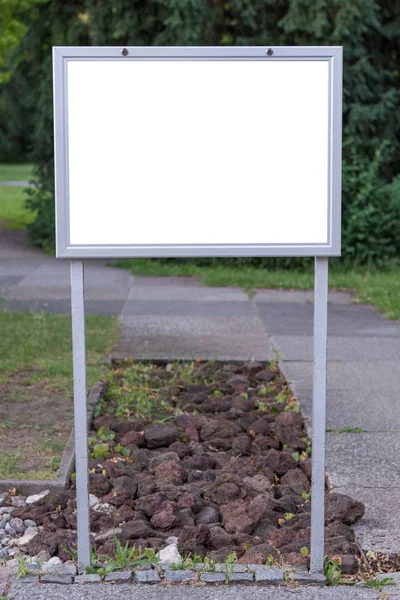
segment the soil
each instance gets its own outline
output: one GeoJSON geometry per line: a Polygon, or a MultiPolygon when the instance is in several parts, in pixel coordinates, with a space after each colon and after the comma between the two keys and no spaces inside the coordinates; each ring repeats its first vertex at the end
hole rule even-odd
{"type": "Polygon", "coordinates": [[[58,464],[72,427],[73,419],[73,401],[46,381],[34,382],[35,372],[31,370],[21,370],[8,379],[7,383],[0,384],[0,395],[1,399],[0,410],[0,456],[3,457],[0,462],[0,478],[27,479],[53,479],[56,475],[58,464]]]}
{"type": "MultiPolygon", "coordinates": [[[[198,555],[221,563],[234,551],[240,563],[264,563],[272,558],[293,565],[308,565],[310,544],[310,509],[311,447],[299,406],[277,366],[258,363],[237,364],[195,363],[188,369],[181,365],[150,364],[136,374],[135,363],[119,363],[112,376],[108,392],[100,404],[91,430],[90,491],[100,500],[90,514],[93,547],[101,554],[112,554],[114,548],[113,535],[117,535],[121,542],[158,550],[166,545],[170,536],[178,537],[181,556],[198,555]]],[[[66,494],[49,496],[35,505],[16,510],[13,515],[24,519],[31,518],[44,528],[28,545],[27,552],[33,555],[44,549],[65,559],[65,547],[75,547],[76,516],[73,486],[66,494]]],[[[340,558],[344,573],[354,573],[359,567],[359,549],[351,526],[365,513],[363,504],[343,495],[326,491],[325,554],[340,558]]]]}

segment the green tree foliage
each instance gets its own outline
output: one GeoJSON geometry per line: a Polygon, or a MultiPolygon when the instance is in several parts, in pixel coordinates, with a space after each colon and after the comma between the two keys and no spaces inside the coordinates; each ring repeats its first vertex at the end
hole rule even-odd
{"type": "Polygon", "coordinates": [[[344,79],[343,216],[343,254],[348,259],[361,262],[396,260],[400,253],[400,178],[400,88],[399,84],[400,20],[400,4],[391,0],[120,0],[68,0],[45,0],[30,11],[23,24],[26,30],[18,50],[18,69],[24,68],[29,86],[28,103],[34,118],[34,157],[41,183],[29,200],[32,207],[38,209],[38,219],[31,227],[32,239],[37,243],[47,245],[53,241],[53,163],[51,85],[51,46],[56,44],[89,45],[343,45],[345,62],[344,79]]]}

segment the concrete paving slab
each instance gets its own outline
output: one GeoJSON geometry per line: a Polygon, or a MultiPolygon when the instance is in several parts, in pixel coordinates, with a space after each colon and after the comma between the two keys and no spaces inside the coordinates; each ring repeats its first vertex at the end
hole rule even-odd
{"type": "Polygon", "coordinates": [[[124,310],[124,316],[139,316],[148,315],[155,316],[202,317],[214,316],[227,317],[239,317],[251,315],[257,318],[255,310],[253,306],[250,302],[242,302],[208,301],[204,302],[194,301],[182,301],[178,300],[174,301],[156,300],[139,300],[133,301],[131,300],[126,303],[124,310]]]}
{"type": "MultiPolygon", "coordinates": [[[[313,304],[314,298],[314,291],[312,290],[304,291],[298,290],[266,289],[255,289],[255,298],[256,302],[261,302],[294,303],[313,304]]],[[[344,304],[348,305],[355,303],[355,298],[353,294],[345,292],[335,291],[330,291],[328,295],[328,304],[344,304]]]]}
{"type": "Polygon", "coordinates": [[[176,301],[183,302],[187,301],[198,302],[249,302],[248,294],[240,288],[220,287],[208,287],[202,286],[196,278],[189,278],[135,277],[135,284],[131,289],[128,298],[129,301],[146,301],[151,300],[175,302],[176,301]]]}
{"type": "MultiPolygon", "coordinates": [[[[329,362],[370,362],[392,360],[400,355],[400,337],[369,337],[361,336],[353,337],[331,336],[328,338],[327,353],[329,362]]],[[[313,361],[313,340],[312,336],[286,336],[274,335],[272,341],[276,348],[282,360],[289,361],[313,361]]]]}
{"type": "Polygon", "coordinates": [[[351,485],[355,487],[371,487],[400,486],[400,464],[399,460],[400,450],[400,438],[399,433],[385,432],[379,433],[372,432],[364,433],[352,433],[337,435],[328,432],[326,437],[327,459],[326,467],[333,487],[342,487],[351,485]]]}
{"type": "MultiPolygon", "coordinates": [[[[375,400],[375,394],[372,399],[370,403],[371,391],[353,390],[327,390],[327,407],[326,424],[327,428],[339,429],[348,426],[357,427],[372,432],[400,432],[400,400],[398,388],[392,389],[384,389],[379,394],[379,399],[375,400]]],[[[308,416],[311,427],[312,405],[312,389],[299,386],[294,386],[301,405],[303,414],[308,416]]]]}
{"type": "Polygon", "coordinates": [[[22,279],[22,276],[16,275],[1,275],[1,271],[0,273],[0,297],[1,297],[5,294],[6,290],[13,286],[18,284],[22,279]]]}
{"type": "MultiPolygon", "coordinates": [[[[351,305],[329,304],[328,309],[328,336],[353,337],[362,336],[367,337],[400,336],[400,323],[387,320],[372,307],[365,305],[351,305]]],[[[313,336],[313,304],[306,304],[290,302],[261,302],[256,296],[254,300],[262,320],[270,335],[291,336],[313,336]]]]}
{"type": "MultiPolygon", "coordinates": [[[[17,287],[12,289],[7,295],[7,299],[14,300],[50,299],[56,300],[70,297],[70,276],[69,261],[52,259],[54,260],[43,264],[32,270],[20,283],[17,287]]],[[[125,301],[133,281],[133,278],[128,271],[107,267],[97,261],[87,260],[85,264],[85,299],[121,299],[125,301]]]]}
{"type": "Polygon", "coordinates": [[[359,487],[352,484],[344,487],[338,487],[336,491],[340,493],[347,494],[364,502],[366,510],[363,519],[356,524],[354,526],[358,540],[365,552],[369,550],[386,554],[398,553],[400,546],[400,522],[398,516],[398,508],[400,505],[400,487],[359,487]]]}
{"type": "MultiPolygon", "coordinates": [[[[399,384],[398,360],[387,360],[378,362],[329,362],[327,370],[327,385],[329,390],[358,390],[369,391],[372,399],[372,390],[374,390],[375,403],[379,398],[380,390],[397,388],[399,384]]],[[[285,371],[289,381],[305,387],[306,389],[310,389],[312,384],[312,362],[294,362],[285,362],[285,371]]]]}
{"type": "MultiPolygon", "coordinates": [[[[41,312],[63,314],[71,314],[71,301],[68,299],[60,299],[56,300],[50,299],[37,298],[32,300],[5,300],[4,308],[12,312],[30,311],[35,312],[41,312]]],[[[121,312],[125,304],[124,300],[85,300],[85,309],[86,315],[93,314],[112,316],[118,316],[121,312]]]]}
{"type": "Polygon", "coordinates": [[[198,358],[206,360],[212,359],[227,360],[274,360],[274,355],[256,316],[234,317],[212,317],[142,316],[131,317],[123,314],[121,318],[122,328],[121,337],[113,349],[113,355],[120,357],[127,356],[137,358],[150,358],[193,359],[198,358]]]}
{"type": "MultiPolygon", "coordinates": [[[[379,598],[377,591],[361,588],[350,588],[346,586],[328,587],[322,588],[313,586],[301,587],[289,587],[261,586],[225,585],[208,587],[168,586],[149,586],[144,590],[142,585],[102,585],[82,586],[78,585],[66,586],[46,584],[14,584],[9,593],[13,600],[126,600],[142,600],[144,595],[147,600],[208,600],[242,600],[244,596],[250,595],[253,600],[308,600],[344,600],[348,599],[361,600],[375,600],[379,598]]],[[[396,587],[390,600],[397,600],[400,596],[396,596],[396,587]]]]}

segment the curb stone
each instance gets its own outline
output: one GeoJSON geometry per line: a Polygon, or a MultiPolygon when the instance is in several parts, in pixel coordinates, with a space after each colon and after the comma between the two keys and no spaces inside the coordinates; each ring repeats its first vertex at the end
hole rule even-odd
{"type": "Polygon", "coordinates": [[[97,583],[101,583],[101,579],[100,575],[94,574],[85,574],[83,575],[79,575],[75,577],[74,582],[76,584],[82,584],[97,583]]]}
{"type": "Polygon", "coordinates": [[[210,572],[204,572],[206,573],[201,573],[200,577],[200,581],[203,582],[212,584],[219,583],[223,583],[226,581],[226,577],[224,573],[210,572]]]}
{"type": "Polygon", "coordinates": [[[129,583],[132,579],[133,575],[131,571],[115,571],[117,572],[109,573],[107,574],[104,580],[107,583],[129,583]]]}
{"type": "Polygon", "coordinates": [[[196,572],[192,570],[174,570],[168,569],[164,571],[164,579],[168,581],[173,582],[180,583],[194,580],[196,576],[196,572]]]}
{"type": "MultiPolygon", "coordinates": [[[[107,574],[103,580],[99,574],[88,574],[76,575],[75,566],[68,563],[56,566],[51,572],[34,574],[21,578],[17,580],[24,583],[47,583],[68,584],[111,583],[115,584],[122,583],[151,584],[160,583],[179,584],[200,582],[206,584],[250,584],[254,582],[269,585],[281,585],[287,582],[306,585],[321,586],[326,585],[326,579],[323,574],[291,569],[282,570],[281,567],[256,564],[240,565],[229,565],[227,571],[227,566],[222,563],[215,564],[212,571],[203,569],[208,565],[194,565],[192,569],[184,569],[158,568],[149,564],[142,566],[130,571],[115,571],[107,574]]],[[[395,573],[393,578],[396,582],[400,582],[400,573],[395,573]]],[[[15,583],[18,578],[13,577],[15,583]]]]}
{"type": "Polygon", "coordinates": [[[159,583],[161,580],[159,574],[154,570],[136,570],[134,576],[135,581],[140,584],[150,584],[159,583]]]}
{"type": "Polygon", "coordinates": [[[42,583],[63,584],[72,584],[73,581],[73,577],[69,575],[57,575],[54,573],[49,573],[42,577],[41,576],[40,582],[42,583]]]}
{"type": "Polygon", "coordinates": [[[293,572],[289,574],[290,582],[301,583],[307,585],[322,586],[326,586],[326,579],[325,575],[317,573],[311,573],[293,572]]]}

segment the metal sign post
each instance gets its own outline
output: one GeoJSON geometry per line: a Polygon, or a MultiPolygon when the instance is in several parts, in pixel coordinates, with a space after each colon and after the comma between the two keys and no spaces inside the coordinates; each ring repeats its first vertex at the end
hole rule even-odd
{"type": "Polygon", "coordinates": [[[90,559],[83,259],[143,257],[294,256],[315,256],[312,497],[311,518],[311,571],[322,572],[324,556],[324,494],[328,257],[341,255],[342,47],[57,47],[53,49],[56,198],[56,236],[57,258],[71,259],[71,270],[78,546],[79,566],[81,570],[90,564],[90,559]],[[194,221],[190,205],[201,207],[194,221]]]}
{"type": "Polygon", "coordinates": [[[311,572],[323,572],[324,562],[324,507],[325,485],[325,439],[326,417],[326,378],[327,356],[327,314],[328,292],[328,258],[315,258],[314,295],[314,349],[313,372],[312,440],[312,488],[311,497],[312,501],[311,512],[311,572]]]}
{"type": "Polygon", "coordinates": [[[70,264],[71,298],[73,367],[74,393],[75,456],[76,470],[77,533],[78,555],[78,567],[81,572],[90,564],[90,530],[89,507],[88,470],[88,447],[86,376],[85,314],[84,305],[84,264],[82,260],[72,259],[70,264]]]}

